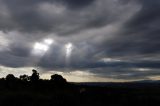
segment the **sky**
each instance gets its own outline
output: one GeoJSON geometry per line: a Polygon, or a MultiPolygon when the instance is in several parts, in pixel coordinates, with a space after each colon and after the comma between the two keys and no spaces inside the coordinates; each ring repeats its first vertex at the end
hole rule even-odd
{"type": "Polygon", "coordinates": [[[75,82],[119,82],[143,80],[160,80],[160,13],[159,15],[160,7],[160,0],[0,0],[0,77],[4,77],[8,74],[11,73],[17,76],[24,74],[31,75],[33,68],[38,70],[42,78],[49,79],[51,74],[62,74],[68,81],[75,82]]]}

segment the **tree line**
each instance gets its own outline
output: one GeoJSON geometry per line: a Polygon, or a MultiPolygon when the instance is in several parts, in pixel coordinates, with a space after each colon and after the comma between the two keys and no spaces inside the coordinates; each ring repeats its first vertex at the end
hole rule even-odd
{"type": "MultiPolygon", "coordinates": [[[[2,81],[3,79],[3,81],[12,82],[19,81],[26,82],[37,83],[41,81],[45,81],[42,79],[40,79],[40,76],[38,72],[36,71],[38,70],[33,69],[32,71],[32,75],[30,76],[26,75],[26,74],[18,76],[20,77],[18,78],[16,77],[12,74],[8,74],[5,78],[1,78],[0,80],[2,81]]],[[[57,74],[53,74],[53,76],[52,74],[50,80],[47,80],[53,82],[56,84],[66,84],[67,83],[66,79],[62,77],[62,76],[57,74]]]]}

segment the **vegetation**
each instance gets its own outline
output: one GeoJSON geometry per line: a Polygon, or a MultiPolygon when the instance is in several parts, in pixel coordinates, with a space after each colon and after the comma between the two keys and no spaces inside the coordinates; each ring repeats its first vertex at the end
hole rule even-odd
{"type": "Polygon", "coordinates": [[[104,86],[90,86],[86,84],[68,83],[65,78],[64,78],[60,75],[56,74],[52,75],[50,80],[44,80],[40,79],[39,73],[35,70],[31,70],[33,72],[31,76],[26,75],[22,75],[18,78],[17,78],[12,74],[8,74],[5,78],[1,78],[0,81],[0,106],[19,106],[17,105],[26,106],[58,106],[60,105],[65,106],[69,106],[73,105],[78,106],[95,106],[93,105],[102,106],[133,106],[138,105],[149,106],[149,105],[153,106],[159,104],[160,104],[160,83],[108,83],[104,86]]]}

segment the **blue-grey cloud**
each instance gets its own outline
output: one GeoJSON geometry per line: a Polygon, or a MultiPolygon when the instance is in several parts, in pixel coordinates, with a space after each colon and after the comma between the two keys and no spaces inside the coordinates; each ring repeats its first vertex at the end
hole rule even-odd
{"type": "Polygon", "coordinates": [[[153,1],[149,0],[109,0],[42,0],[16,0],[12,1],[6,0],[0,0],[0,49],[0,64],[9,67],[25,67],[36,66],[50,70],[61,70],[66,71],[83,70],[81,71],[89,70],[93,73],[102,77],[111,77],[117,79],[145,79],[151,76],[159,75],[158,69],[160,69],[160,48],[159,50],[160,42],[160,31],[159,27],[160,19],[159,21],[160,2],[157,0],[153,1]],[[35,42],[43,42],[47,37],[55,40],[54,44],[52,44],[47,52],[40,57],[32,54],[35,42]],[[65,46],[68,42],[73,44],[73,49],[68,60],[66,58],[66,53],[65,46]],[[151,70],[145,72],[140,70],[142,68],[151,70]]]}

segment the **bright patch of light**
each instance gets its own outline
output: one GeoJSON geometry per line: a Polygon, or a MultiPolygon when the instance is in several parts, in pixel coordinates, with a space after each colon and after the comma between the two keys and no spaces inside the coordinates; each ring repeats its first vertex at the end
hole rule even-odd
{"type": "Polygon", "coordinates": [[[150,71],[150,69],[146,68],[137,68],[138,71],[150,71]]]}
{"type": "Polygon", "coordinates": [[[71,43],[69,43],[65,45],[66,53],[66,57],[69,57],[71,54],[73,48],[73,44],[71,43]]]}
{"type": "Polygon", "coordinates": [[[94,76],[96,74],[91,73],[88,71],[83,71],[77,70],[69,73],[71,74],[69,75],[80,76],[94,76]]]}
{"type": "Polygon", "coordinates": [[[107,62],[105,63],[110,62],[120,62],[122,60],[111,58],[103,58],[99,61],[107,62]]]}
{"type": "Polygon", "coordinates": [[[44,42],[45,44],[50,45],[54,42],[52,39],[45,39],[44,42]]]}
{"type": "Polygon", "coordinates": [[[38,43],[35,43],[34,48],[34,50],[47,51],[49,48],[49,46],[41,43],[36,42],[38,43]]]}
{"type": "Polygon", "coordinates": [[[47,38],[49,39],[45,39],[41,42],[36,42],[33,46],[32,54],[39,56],[43,56],[49,49],[52,43],[54,43],[54,41],[55,40],[51,39],[47,38]]]}

